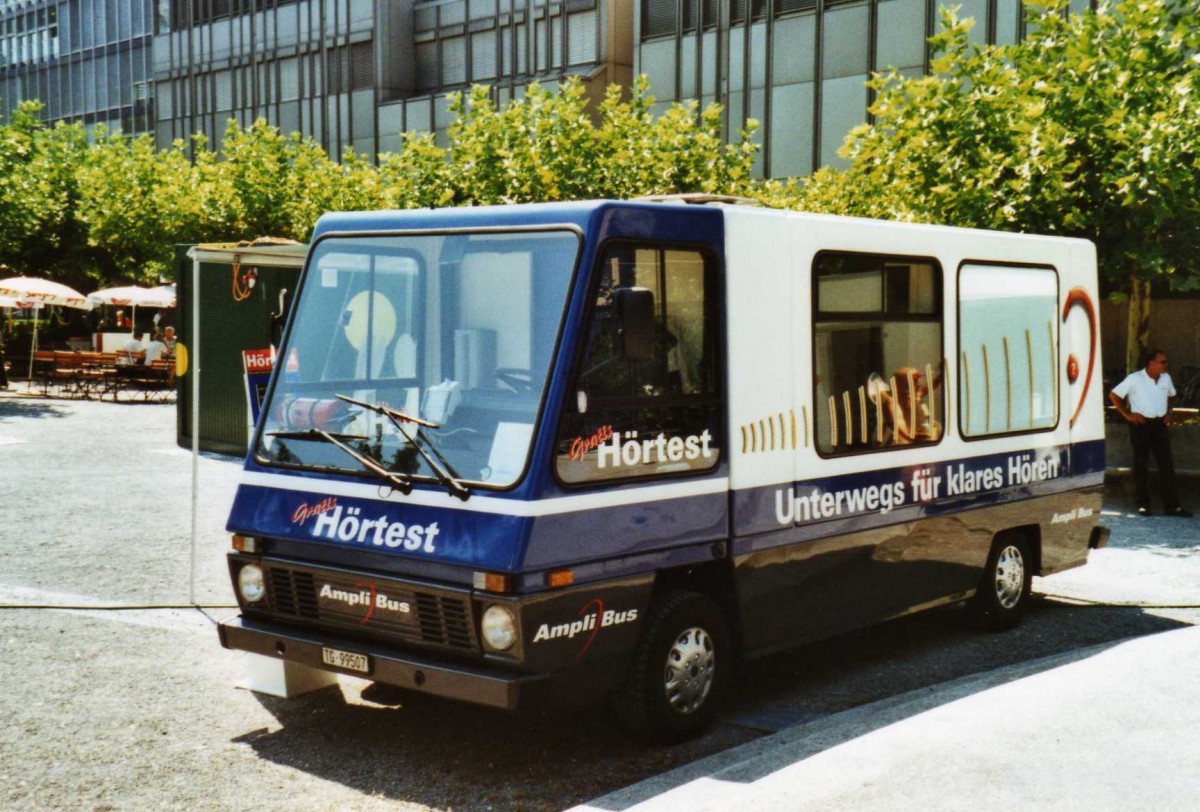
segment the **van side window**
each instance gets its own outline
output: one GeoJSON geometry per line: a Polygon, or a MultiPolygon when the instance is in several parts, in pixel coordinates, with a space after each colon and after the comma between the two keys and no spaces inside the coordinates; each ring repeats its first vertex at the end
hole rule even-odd
{"type": "Polygon", "coordinates": [[[939,442],[943,432],[945,404],[942,357],[942,273],[934,259],[822,251],[814,261],[814,406],[818,452],[824,455],[852,453],[939,442]]]}
{"type": "Polygon", "coordinates": [[[721,433],[717,319],[716,262],[698,250],[620,243],[608,246],[600,261],[589,322],[582,334],[586,343],[558,432],[555,470],[562,482],[573,483],[707,470],[718,464],[721,433]]]}
{"type": "Polygon", "coordinates": [[[963,437],[971,438],[1048,429],[1057,425],[1057,348],[1058,278],[1054,268],[964,264],[959,270],[959,419],[963,437]]]}

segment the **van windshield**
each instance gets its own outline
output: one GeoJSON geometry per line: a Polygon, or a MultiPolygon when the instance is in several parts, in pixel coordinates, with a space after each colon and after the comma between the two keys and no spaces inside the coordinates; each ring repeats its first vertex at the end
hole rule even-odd
{"type": "Polygon", "coordinates": [[[428,479],[503,488],[514,484],[524,471],[580,245],[574,230],[327,237],[313,247],[285,347],[281,351],[274,390],[264,408],[256,455],[265,463],[342,472],[376,473],[389,483],[428,479]],[[395,420],[396,412],[415,421],[395,420]]]}

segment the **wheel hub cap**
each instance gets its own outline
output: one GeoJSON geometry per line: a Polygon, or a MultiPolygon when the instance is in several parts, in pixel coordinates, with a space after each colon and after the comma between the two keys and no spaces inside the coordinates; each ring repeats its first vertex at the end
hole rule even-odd
{"type": "Polygon", "coordinates": [[[715,667],[715,652],[711,638],[702,628],[692,627],[683,632],[675,641],[668,654],[664,675],[664,690],[669,704],[679,713],[690,714],[702,706],[712,686],[715,667]]]}
{"type": "Polygon", "coordinates": [[[1001,552],[997,561],[995,586],[997,601],[1006,609],[1012,609],[1017,605],[1023,593],[1025,576],[1025,566],[1020,550],[1014,546],[1007,546],[1001,552]]]}

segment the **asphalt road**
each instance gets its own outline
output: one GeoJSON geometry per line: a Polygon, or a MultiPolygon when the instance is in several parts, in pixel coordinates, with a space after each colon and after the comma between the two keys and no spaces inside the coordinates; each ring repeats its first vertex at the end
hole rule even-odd
{"type": "Polygon", "coordinates": [[[904,619],[750,664],[744,669],[733,705],[713,731],[697,741],[671,748],[649,748],[624,741],[601,708],[567,715],[509,715],[421,697],[385,705],[359,680],[344,678],[339,685],[287,702],[238,689],[240,656],[219,648],[214,620],[230,613],[223,526],[239,463],[210,454],[199,459],[198,548],[193,571],[191,545],[192,459],[174,444],[174,407],[42,400],[0,393],[0,718],[7,722],[0,744],[0,809],[563,809],[786,726],[1000,667],[1200,622],[1195,585],[1200,583],[1200,522],[1163,518],[1144,519],[1106,510],[1113,541],[1081,569],[1034,582],[1040,594],[1026,622],[1013,632],[987,635],[967,630],[956,608],[904,619]]]}

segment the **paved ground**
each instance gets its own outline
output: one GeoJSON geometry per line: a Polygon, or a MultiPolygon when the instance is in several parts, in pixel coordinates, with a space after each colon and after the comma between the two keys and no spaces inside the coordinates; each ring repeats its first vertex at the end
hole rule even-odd
{"type": "Polygon", "coordinates": [[[232,614],[224,559],[229,539],[223,528],[241,461],[210,455],[199,459],[199,543],[194,593],[203,610],[187,608],[193,591],[190,575],[191,454],[175,447],[174,407],[31,399],[0,392],[0,720],[0,809],[72,810],[431,809],[561,809],[762,735],[760,731],[727,725],[684,747],[657,749],[627,743],[599,709],[570,716],[512,715],[414,696],[397,706],[374,703],[364,681],[346,678],[338,686],[286,702],[235,688],[243,673],[241,657],[218,646],[215,619],[232,614]]]}
{"type": "MultiPolygon", "coordinates": [[[[905,632],[928,623],[917,646],[937,646],[951,658],[920,658],[940,669],[943,679],[912,690],[881,691],[877,699],[823,715],[783,700],[734,709],[730,716],[742,720],[764,713],[769,720],[793,723],[775,727],[776,732],[577,806],[571,812],[723,812],[728,809],[887,812],[1050,810],[1057,812],[1188,812],[1200,808],[1200,538],[1200,521],[1133,515],[1126,483],[1118,482],[1102,519],[1113,531],[1109,548],[1092,552],[1088,566],[1035,581],[1035,606],[1020,628],[991,639],[1004,641],[1001,652],[977,638],[942,637],[936,629],[940,613],[915,617],[825,644],[839,653],[852,639],[863,639],[871,663],[915,655],[905,632]],[[976,646],[970,657],[980,668],[967,670],[953,651],[976,646]],[[887,635],[887,643],[873,643],[873,635],[887,635]]],[[[1187,504],[1200,508],[1197,477],[1184,481],[1187,504]]],[[[817,690],[827,698],[836,697],[840,681],[824,680],[817,690]]],[[[766,666],[768,676],[785,670],[778,659],[766,666]]],[[[851,671],[847,657],[838,654],[840,674],[851,671]]]]}
{"type": "MultiPolygon", "coordinates": [[[[0,713],[8,731],[0,740],[0,809],[562,809],[634,787],[632,795],[599,808],[623,810],[642,782],[725,751],[740,759],[739,744],[802,736],[807,725],[837,724],[843,713],[939,694],[948,685],[972,686],[959,698],[992,697],[978,680],[1012,668],[1048,673],[1083,650],[1118,650],[1125,640],[1200,624],[1195,596],[1200,578],[1199,525],[1110,513],[1114,546],[1094,554],[1089,566],[1035,584],[1043,592],[1026,623],[1010,635],[966,633],[955,610],[929,613],[770,658],[748,667],[730,711],[709,735],[681,747],[647,748],[625,742],[601,710],[561,716],[513,716],[415,697],[396,707],[377,703],[356,679],[287,703],[233,688],[242,675],[239,657],[218,647],[214,619],[229,613],[223,524],[239,462],[208,455],[199,459],[199,533],[194,582],[190,576],[191,456],[174,445],[174,408],[39,400],[0,393],[0,685],[0,713]],[[205,610],[185,608],[194,596],[205,610]]],[[[774,775],[782,765],[753,767],[762,776],[774,775]]]]}
{"type": "Polygon", "coordinates": [[[1189,627],[1109,645],[1097,646],[883,700],[794,727],[577,807],[575,812],[721,812],[737,808],[781,812],[844,810],[888,812],[1050,810],[1057,812],[1189,812],[1197,808],[1200,781],[1200,627],[1189,627]]]}

